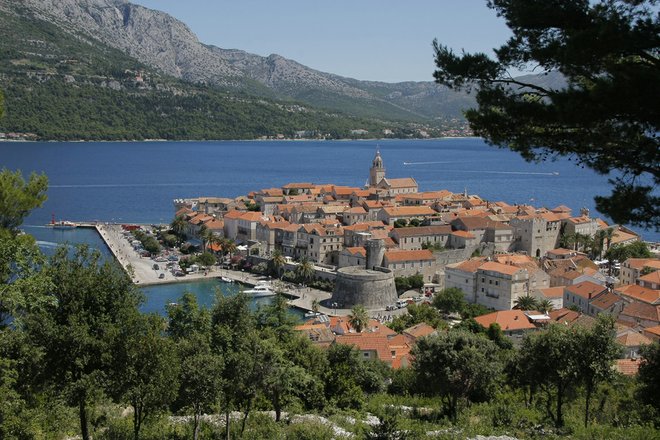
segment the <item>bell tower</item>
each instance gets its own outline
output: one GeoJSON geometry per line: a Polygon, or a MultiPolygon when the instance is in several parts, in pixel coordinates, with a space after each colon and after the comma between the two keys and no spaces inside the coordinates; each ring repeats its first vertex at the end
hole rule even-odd
{"type": "Polygon", "coordinates": [[[379,149],[377,150],[370,169],[369,187],[375,187],[385,176],[385,169],[383,165],[383,161],[380,155],[379,149]]]}

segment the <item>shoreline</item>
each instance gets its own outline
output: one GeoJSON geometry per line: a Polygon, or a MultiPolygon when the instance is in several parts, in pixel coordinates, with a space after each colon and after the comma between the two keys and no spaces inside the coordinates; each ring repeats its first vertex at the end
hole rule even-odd
{"type": "Polygon", "coordinates": [[[166,139],[153,139],[111,140],[107,139],[101,140],[88,140],[84,139],[66,140],[60,140],[46,139],[42,140],[26,139],[0,139],[0,143],[103,143],[140,143],[144,142],[153,143],[169,143],[178,142],[182,143],[193,142],[287,142],[330,142],[334,141],[341,142],[353,141],[362,142],[403,141],[427,141],[451,139],[483,139],[478,136],[440,136],[442,137],[416,138],[412,139],[408,138],[354,138],[320,139],[295,138],[275,139],[182,139],[178,140],[166,139]]]}

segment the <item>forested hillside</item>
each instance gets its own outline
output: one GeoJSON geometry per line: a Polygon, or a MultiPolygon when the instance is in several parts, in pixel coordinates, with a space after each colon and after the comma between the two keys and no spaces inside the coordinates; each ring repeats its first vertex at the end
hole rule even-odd
{"type": "MultiPolygon", "coordinates": [[[[65,32],[54,24],[37,19],[28,11],[0,9],[0,86],[5,96],[5,118],[0,121],[0,132],[33,133],[37,138],[61,140],[78,139],[249,139],[282,135],[293,138],[300,131],[306,137],[344,138],[353,136],[350,130],[368,130],[367,137],[380,137],[385,127],[395,132],[414,135],[418,132],[402,123],[389,123],[320,110],[292,102],[278,102],[268,98],[239,94],[213,86],[190,83],[161,74],[119,51],[90,38],[65,32]]],[[[259,84],[252,82],[255,91],[264,92],[259,84]]]]}

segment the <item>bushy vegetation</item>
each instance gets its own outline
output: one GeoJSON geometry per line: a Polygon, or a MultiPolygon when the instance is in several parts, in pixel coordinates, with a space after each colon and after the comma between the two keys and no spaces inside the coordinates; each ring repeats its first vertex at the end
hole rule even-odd
{"type": "Polygon", "coordinates": [[[424,284],[423,275],[419,274],[408,276],[395,277],[395,285],[396,289],[399,294],[412,289],[418,290],[422,288],[424,284]]]}

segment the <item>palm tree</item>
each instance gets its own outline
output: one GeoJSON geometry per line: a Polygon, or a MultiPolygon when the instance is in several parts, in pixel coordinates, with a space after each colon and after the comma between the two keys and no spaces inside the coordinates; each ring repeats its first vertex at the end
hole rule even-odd
{"type": "Polygon", "coordinates": [[[539,304],[535,298],[526,294],[525,296],[521,296],[516,299],[514,303],[514,309],[523,310],[533,310],[537,309],[539,304]]]}
{"type": "Polygon", "coordinates": [[[213,241],[214,233],[210,230],[204,225],[203,224],[200,228],[199,232],[199,236],[202,241],[202,252],[206,251],[208,245],[213,241]]]}
{"type": "Polygon", "coordinates": [[[351,314],[348,316],[350,325],[354,328],[358,334],[368,326],[369,318],[367,310],[361,305],[355,305],[351,310],[351,314]]]}
{"type": "Polygon", "coordinates": [[[312,310],[314,313],[318,313],[319,312],[320,304],[318,299],[316,297],[312,302],[311,304],[312,310]]]}
{"type": "Polygon", "coordinates": [[[604,230],[598,230],[595,235],[593,241],[592,253],[592,257],[599,259],[601,258],[603,251],[604,244],[605,238],[605,234],[606,234],[604,230]]]}
{"type": "Polygon", "coordinates": [[[225,239],[224,243],[222,245],[224,254],[225,253],[230,255],[230,259],[237,250],[237,247],[234,241],[230,239],[225,239]]]}
{"type": "Polygon", "coordinates": [[[538,307],[537,308],[539,312],[546,314],[550,312],[554,309],[553,305],[551,301],[547,299],[544,299],[538,303],[538,307]]]}
{"type": "Polygon", "coordinates": [[[184,218],[183,216],[178,216],[171,222],[170,226],[171,230],[178,236],[181,238],[184,235],[187,223],[184,218]]]}
{"type": "Polygon", "coordinates": [[[296,275],[306,284],[314,275],[315,271],[314,266],[307,258],[303,258],[296,269],[296,275]]]}
{"type": "Polygon", "coordinates": [[[281,273],[286,263],[286,260],[280,250],[275,250],[272,255],[271,259],[271,263],[272,267],[278,278],[281,278],[281,273]]]}
{"type": "Polygon", "coordinates": [[[604,232],[604,236],[606,241],[606,250],[610,248],[612,239],[614,234],[614,229],[610,227],[611,228],[607,228],[604,232]]]}
{"type": "Polygon", "coordinates": [[[560,236],[559,242],[560,246],[567,249],[571,249],[575,246],[576,240],[576,235],[571,233],[565,233],[560,236]]]}

